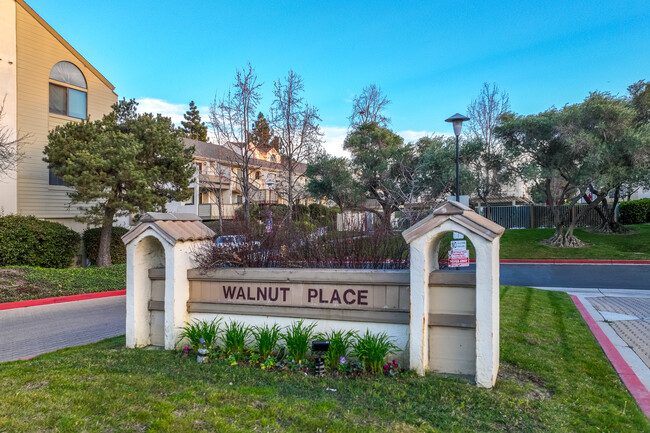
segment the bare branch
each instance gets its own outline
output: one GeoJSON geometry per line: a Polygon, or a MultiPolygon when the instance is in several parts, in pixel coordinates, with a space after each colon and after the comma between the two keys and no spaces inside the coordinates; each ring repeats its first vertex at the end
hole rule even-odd
{"type": "Polygon", "coordinates": [[[257,82],[257,76],[254,69],[250,64],[241,70],[236,71],[235,80],[231,88],[219,101],[215,98],[210,108],[210,123],[214,131],[217,143],[230,150],[225,157],[235,168],[234,176],[244,198],[244,217],[248,228],[250,217],[249,208],[251,196],[255,191],[255,187],[250,178],[251,174],[251,162],[253,158],[253,149],[250,142],[252,120],[255,119],[256,109],[261,99],[260,88],[262,84],[257,82]]]}
{"type": "Polygon", "coordinates": [[[281,158],[282,169],[277,180],[276,191],[287,200],[289,209],[288,216],[292,213],[294,203],[306,197],[307,193],[304,164],[310,162],[322,151],[321,144],[322,135],[318,123],[320,119],[316,108],[305,103],[302,95],[304,91],[304,86],[301,76],[290,70],[285,78],[276,81],[274,87],[274,94],[275,98],[271,110],[271,120],[275,133],[279,139],[279,151],[281,158]]]}
{"type": "Polygon", "coordinates": [[[5,115],[4,110],[6,99],[6,95],[4,95],[2,102],[0,105],[0,176],[9,176],[13,174],[17,168],[17,164],[24,156],[22,149],[22,145],[27,136],[19,136],[11,124],[6,124],[2,121],[5,115]]]}
{"type": "Polygon", "coordinates": [[[390,100],[382,93],[380,88],[373,83],[363,88],[361,95],[356,95],[353,99],[353,105],[352,112],[349,118],[351,128],[357,127],[363,124],[372,122],[376,123],[381,127],[387,127],[391,120],[384,114],[386,107],[390,104],[390,100]]]}

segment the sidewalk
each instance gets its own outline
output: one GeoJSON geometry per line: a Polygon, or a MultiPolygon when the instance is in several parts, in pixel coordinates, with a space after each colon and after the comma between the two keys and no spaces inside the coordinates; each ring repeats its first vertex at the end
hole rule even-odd
{"type": "Polygon", "coordinates": [[[562,291],[569,294],[622,380],[645,414],[650,418],[650,291],[639,290],[603,289],[580,289],[536,287],[540,289],[562,291]]]}

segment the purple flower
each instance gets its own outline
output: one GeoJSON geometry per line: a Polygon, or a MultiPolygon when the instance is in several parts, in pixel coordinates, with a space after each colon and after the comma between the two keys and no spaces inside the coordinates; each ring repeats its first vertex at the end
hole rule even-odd
{"type": "Polygon", "coordinates": [[[346,357],[342,356],[339,361],[340,361],[340,364],[343,364],[347,362],[347,361],[346,357]]]}

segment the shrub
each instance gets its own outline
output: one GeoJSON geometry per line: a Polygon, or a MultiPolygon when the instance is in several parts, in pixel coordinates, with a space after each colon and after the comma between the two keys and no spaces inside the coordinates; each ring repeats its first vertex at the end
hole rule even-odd
{"type": "Polygon", "coordinates": [[[224,352],[229,355],[238,354],[242,354],[246,351],[246,346],[250,331],[250,328],[244,325],[243,323],[235,321],[230,321],[225,327],[223,334],[224,352]]]}
{"type": "Polygon", "coordinates": [[[67,268],[73,264],[73,260],[79,251],[80,235],[62,224],[41,220],[33,216],[8,215],[0,218],[0,266],[35,266],[47,268],[67,268]]]}
{"type": "Polygon", "coordinates": [[[372,334],[367,329],[364,335],[355,337],[353,355],[357,357],[364,365],[366,369],[375,374],[380,374],[382,371],[384,358],[389,354],[400,350],[393,342],[391,338],[384,332],[377,334],[372,334]]]}
{"type": "Polygon", "coordinates": [[[309,220],[310,215],[309,206],[305,205],[299,203],[295,205],[293,210],[294,214],[294,221],[305,221],[309,220]]]}
{"type": "Polygon", "coordinates": [[[288,327],[286,329],[282,336],[285,341],[288,353],[296,362],[301,363],[306,356],[307,352],[309,349],[309,343],[312,339],[314,334],[313,331],[317,323],[312,323],[306,326],[303,319],[293,323],[288,327]]]}
{"type": "Polygon", "coordinates": [[[266,324],[263,326],[255,326],[251,331],[255,339],[255,348],[259,353],[261,358],[265,359],[271,356],[276,348],[281,337],[281,331],[279,325],[275,323],[272,327],[266,324]]]}
{"type": "MultiPolygon", "coordinates": [[[[111,235],[110,252],[112,264],[121,264],[126,263],[126,249],[125,245],[122,241],[121,237],[129,231],[128,229],[113,225],[111,235]]],[[[90,228],[83,232],[83,239],[86,251],[87,257],[92,264],[96,264],[99,250],[100,237],[101,233],[101,228],[90,228]]]]}
{"type": "Polygon", "coordinates": [[[317,203],[313,203],[309,205],[310,221],[319,227],[325,226],[331,229],[335,229],[336,225],[337,214],[340,213],[340,209],[337,207],[333,207],[331,208],[321,204],[317,203]]]}
{"type": "Polygon", "coordinates": [[[646,199],[624,202],[619,203],[620,219],[621,224],[641,224],[646,222],[650,222],[650,199],[646,197],[646,199]]]}
{"type": "Polygon", "coordinates": [[[317,335],[317,339],[330,341],[330,346],[324,357],[325,364],[329,369],[333,371],[337,370],[340,363],[341,358],[346,358],[349,354],[353,343],[356,337],[356,333],[352,331],[347,331],[337,330],[317,335]]]}
{"type": "Polygon", "coordinates": [[[212,348],[216,345],[217,339],[219,335],[221,318],[217,319],[216,318],[211,321],[196,320],[191,323],[181,328],[182,332],[179,336],[179,343],[184,339],[188,339],[192,347],[197,350],[201,347],[200,339],[203,338],[205,341],[206,348],[212,348]]]}

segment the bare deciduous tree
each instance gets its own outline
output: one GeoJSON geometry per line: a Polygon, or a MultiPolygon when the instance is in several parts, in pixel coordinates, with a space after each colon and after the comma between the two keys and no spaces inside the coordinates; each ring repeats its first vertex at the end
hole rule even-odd
{"type": "Polygon", "coordinates": [[[475,147],[475,157],[471,161],[472,171],[476,179],[476,192],[486,208],[488,209],[490,197],[501,192],[501,187],[508,182],[507,160],[502,144],[495,134],[495,129],[499,124],[501,116],[510,109],[509,97],[506,92],[500,91],[496,84],[484,83],[476,99],[471,102],[467,108],[469,120],[470,139],[475,147]]]}
{"type": "Polygon", "coordinates": [[[4,114],[4,108],[6,99],[6,95],[5,95],[0,106],[0,176],[11,176],[16,169],[18,161],[22,158],[23,154],[21,150],[21,145],[26,137],[17,135],[17,131],[14,131],[10,125],[3,123],[4,114]]]}
{"type": "MultiPolygon", "coordinates": [[[[256,189],[251,179],[251,163],[254,154],[250,139],[252,122],[256,117],[256,109],[261,99],[260,88],[262,84],[257,82],[257,76],[253,67],[249,64],[245,68],[236,72],[235,81],[230,89],[218,102],[216,97],[210,108],[210,122],[214,130],[217,143],[232,151],[227,157],[234,168],[234,176],[244,198],[244,219],[247,229],[250,228],[250,199],[256,189]]],[[[221,198],[219,195],[218,200],[220,205],[221,198]]]]}
{"type": "Polygon", "coordinates": [[[352,113],[349,117],[350,125],[352,129],[364,124],[373,122],[382,127],[387,127],[391,120],[384,114],[386,107],[390,104],[390,100],[382,93],[380,88],[373,83],[363,88],[362,93],[353,97],[353,106],[352,113]]]}
{"type": "Polygon", "coordinates": [[[271,120],[275,134],[279,139],[279,148],[282,170],[279,174],[275,188],[278,194],[282,196],[287,200],[289,218],[293,213],[294,203],[305,197],[307,193],[306,184],[298,166],[312,161],[322,150],[321,145],[321,134],[318,123],[320,119],[316,108],[305,103],[303,96],[304,86],[302,78],[291,69],[285,78],[276,80],[274,88],[275,99],[271,109],[271,120]]]}

